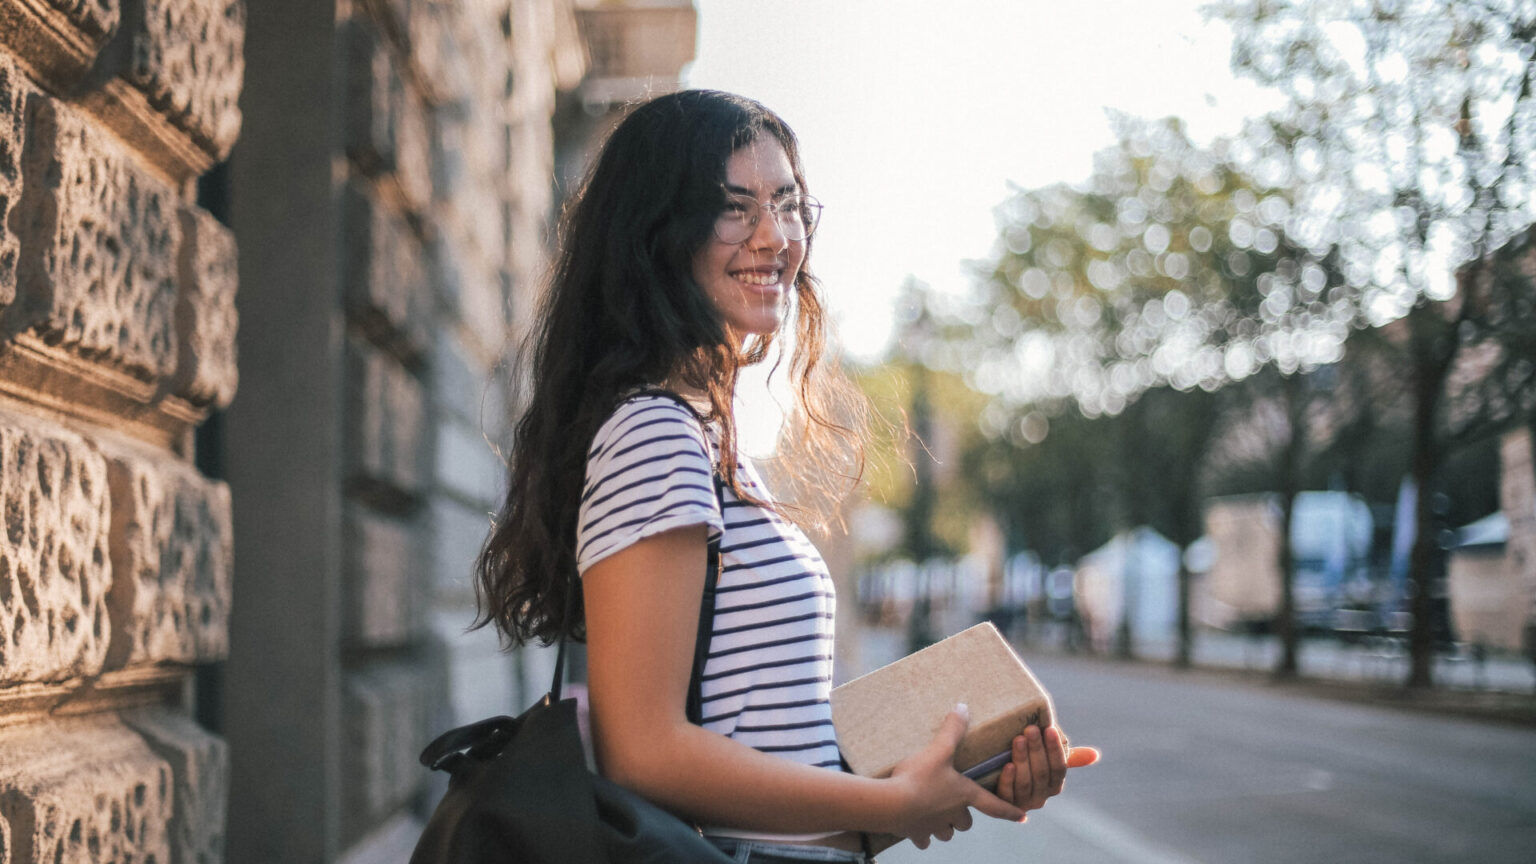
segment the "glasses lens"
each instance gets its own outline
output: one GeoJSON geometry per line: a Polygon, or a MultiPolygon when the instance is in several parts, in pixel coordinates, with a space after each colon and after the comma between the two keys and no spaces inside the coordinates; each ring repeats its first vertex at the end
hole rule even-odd
{"type": "Polygon", "coordinates": [[[818,224],[822,206],[815,198],[805,195],[797,195],[786,199],[783,206],[786,208],[793,207],[792,212],[798,215],[797,228],[801,235],[790,239],[802,240],[807,239],[815,230],[818,224]]]}
{"type": "Polygon", "coordinates": [[[822,205],[810,196],[789,195],[765,207],[753,198],[742,196],[728,196],[715,222],[714,233],[721,242],[735,244],[747,241],[756,229],[765,210],[771,210],[785,239],[796,242],[806,240],[816,228],[822,205]]]}

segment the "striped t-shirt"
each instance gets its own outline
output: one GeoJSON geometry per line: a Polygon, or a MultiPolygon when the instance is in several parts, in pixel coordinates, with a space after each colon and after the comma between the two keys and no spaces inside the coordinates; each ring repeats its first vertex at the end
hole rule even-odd
{"type": "MultiPolygon", "coordinates": [[[[832,680],[835,600],[832,580],[821,556],[797,526],[769,510],[741,501],[728,487],[723,490],[723,511],[715,496],[711,467],[715,443],[691,411],[667,397],[641,395],[624,402],[596,433],[588,455],[577,533],[577,567],[583,574],[594,563],[646,537],[678,527],[704,524],[710,537],[721,536],[721,558],[711,644],[701,683],[703,727],[777,756],[810,765],[841,770],[829,701],[832,680]]],[[[739,482],[752,496],[769,501],[764,484],[748,459],[736,462],[739,482]]]]}

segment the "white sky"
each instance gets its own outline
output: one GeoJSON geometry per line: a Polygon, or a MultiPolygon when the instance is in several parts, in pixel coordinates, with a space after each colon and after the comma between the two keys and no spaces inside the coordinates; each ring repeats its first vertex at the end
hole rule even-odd
{"type": "Polygon", "coordinates": [[[809,186],[826,207],[812,263],[824,284],[845,346],[853,355],[873,359],[889,339],[895,294],[908,273],[945,291],[962,292],[969,286],[962,261],[988,256],[996,232],[991,210],[1006,198],[1008,181],[1029,187],[1087,179],[1093,152],[1111,144],[1106,108],[1146,117],[1181,116],[1197,141],[1236,131],[1243,117],[1274,105],[1273,97],[1234,79],[1228,68],[1230,37],[1224,25],[1204,23],[1195,0],[699,0],[698,56],[686,78],[690,86],[729,90],[758,99],[783,116],[800,136],[809,186]]]}

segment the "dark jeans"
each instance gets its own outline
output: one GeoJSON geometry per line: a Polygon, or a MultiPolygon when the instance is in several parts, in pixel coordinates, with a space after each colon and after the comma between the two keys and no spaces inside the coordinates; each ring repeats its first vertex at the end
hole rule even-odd
{"type": "Polygon", "coordinates": [[[835,864],[875,864],[873,859],[861,853],[823,847],[777,843],[729,838],[709,837],[710,842],[732,857],[737,864],[804,864],[808,862],[819,862],[835,864]]]}

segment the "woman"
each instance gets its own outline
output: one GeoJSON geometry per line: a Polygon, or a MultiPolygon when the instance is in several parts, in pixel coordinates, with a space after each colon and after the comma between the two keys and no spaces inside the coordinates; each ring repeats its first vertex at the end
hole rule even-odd
{"type": "Polygon", "coordinates": [[[1015,822],[1060,790],[1068,764],[1089,764],[1097,755],[1083,747],[1069,754],[1055,728],[1021,735],[994,794],[960,775],[949,764],[967,722],[961,707],[950,716],[931,744],[882,781],[843,772],[830,720],[832,583],[819,556],[739,453],[732,399],[739,369],[763,359],[794,317],[789,367],[797,397],[790,474],[819,481],[856,479],[857,425],[831,419],[859,415],[851,388],[820,360],[824,342],[823,306],[806,262],[820,205],[807,195],[795,138],[780,118],[752,100],[717,92],[689,91],[660,97],[635,109],[615,130],[564,219],[556,265],[532,351],[527,407],[518,424],[507,500],[477,567],[482,623],[494,621],[513,642],[557,639],[562,627],[586,639],[592,734],[602,773],[703,826],[707,837],[740,861],[863,860],[860,831],[909,836],[921,847],[971,825],[970,808],[1015,822]],[[709,540],[720,539],[720,571],[709,657],[701,676],[702,726],[687,722],[685,711],[709,540]],[[652,392],[658,387],[685,398],[695,410],[652,392]]]}

